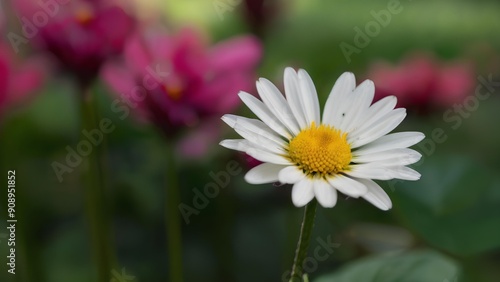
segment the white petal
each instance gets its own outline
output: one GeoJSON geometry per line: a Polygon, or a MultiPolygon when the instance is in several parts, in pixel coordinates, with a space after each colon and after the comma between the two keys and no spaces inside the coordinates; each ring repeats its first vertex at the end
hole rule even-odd
{"type": "Polygon", "coordinates": [[[419,180],[421,176],[421,174],[414,170],[410,168],[403,166],[397,166],[395,167],[389,167],[392,178],[396,178],[406,180],[413,180],[411,181],[419,180]]]}
{"type": "Polygon", "coordinates": [[[366,80],[358,86],[352,93],[350,96],[352,100],[351,108],[346,110],[346,114],[340,127],[341,130],[345,132],[350,132],[354,128],[358,127],[359,121],[368,110],[372,102],[374,97],[375,89],[374,83],[370,80],[366,80]]]}
{"type": "Polygon", "coordinates": [[[283,137],[290,139],[291,137],[290,133],[287,130],[281,123],[262,102],[253,96],[245,92],[239,92],[239,96],[241,99],[254,114],[273,130],[283,137]]]}
{"type": "Polygon", "coordinates": [[[219,144],[224,147],[230,149],[244,152],[248,150],[250,148],[249,143],[247,140],[243,139],[228,139],[221,141],[219,144]]]}
{"type": "Polygon", "coordinates": [[[333,187],[327,182],[322,179],[320,180],[315,180],[313,183],[315,197],[320,205],[326,208],[330,208],[334,207],[337,201],[337,192],[335,188],[333,187]]]}
{"type": "Polygon", "coordinates": [[[251,184],[260,184],[276,182],[278,181],[278,175],[279,171],[283,169],[284,166],[267,163],[265,163],[257,166],[248,171],[245,176],[246,181],[251,184]]]}
{"type": "Polygon", "coordinates": [[[297,207],[302,207],[309,203],[314,197],[314,193],[313,184],[312,180],[308,179],[309,178],[304,178],[304,179],[300,181],[295,184],[294,185],[292,189],[292,200],[293,204],[297,207]]]}
{"type": "Polygon", "coordinates": [[[281,122],[281,123],[287,127],[289,131],[296,135],[300,130],[286,100],[278,88],[268,80],[262,77],[256,84],[259,93],[263,101],[271,111],[281,122]]]}
{"type": "Polygon", "coordinates": [[[304,113],[302,107],[300,96],[300,88],[298,80],[298,76],[296,72],[292,68],[288,67],[285,70],[284,79],[285,95],[291,110],[297,122],[301,129],[303,129],[309,126],[306,121],[304,113]]]}
{"type": "Polygon", "coordinates": [[[242,139],[228,139],[220,142],[219,144],[224,147],[234,150],[244,152],[248,154],[249,149],[250,150],[256,150],[264,152],[268,154],[274,154],[280,156],[282,155],[283,150],[274,148],[269,145],[265,147],[261,144],[254,143],[249,141],[250,140],[242,139]]]}
{"type": "Polygon", "coordinates": [[[236,124],[240,124],[245,130],[264,137],[274,142],[279,145],[284,146],[286,145],[286,142],[264,123],[261,121],[256,119],[252,119],[244,117],[229,114],[225,114],[221,119],[234,129],[236,124]]]}
{"type": "Polygon", "coordinates": [[[279,173],[279,180],[281,183],[294,184],[300,181],[306,177],[302,170],[297,167],[298,166],[292,165],[294,166],[289,166],[282,169],[279,173]]]}
{"type": "Polygon", "coordinates": [[[392,111],[381,119],[379,123],[368,129],[364,132],[360,132],[360,134],[351,136],[348,135],[348,141],[351,145],[351,148],[356,148],[362,146],[371,142],[385,135],[393,130],[403,121],[406,116],[406,110],[403,108],[399,108],[392,111]]]}
{"type": "Polygon", "coordinates": [[[251,128],[243,126],[238,121],[234,127],[234,130],[242,137],[249,141],[252,147],[260,148],[259,147],[271,152],[273,152],[279,155],[283,155],[287,153],[284,148],[285,144],[280,144],[272,139],[273,136],[266,135],[264,130],[263,132],[261,128],[255,128],[254,131],[251,131],[251,128]]]}
{"type": "Polygon", "coordinates": [[[356,150],[354,154],[360,155],[381,152],[392,149],[405,148],[412,146],[419,142],[426,137],[422,132],[397,132],[399,133],[394,133],[383,136],[376,140],[356,150]]]}
{"type": "Polygon", "coordinates": [[[284,151],[283,146],[279,145],[262,135],[256,134],[248,130],[248,129],[237,123],[234,128],[237,133],[244,138],[249,141],[250,147],[256,148],[260,148],[266,151],[272,152],[278,155],[286,154],[285,149],[284,151]]]}
{"type": "Polygon", "coordinates": [[[421,154],[417,153],[419,154],[415,154],[407,155],[395,158],[382,160],[369,163],[373,165],[376,166],[390,167],[393,166],[405,166],[413,164],[417,162],[421,159],[421,154]]]}
{"type": "Polygon", "coordinates": [[[342,116],[339,113],[339,109],[343,102],[343,97],[351,93],[355,88],[355,78],[354,74],[349,72],[345,72],[338,78],[333,87],[326,102],[323,114],[323,123],[336,127],[340,122],[340,120],[336,120],[342,116]]]}
{"type": "Polygon", "coordinates": [[[298,72],[299,83],[300,87],[300,96],[302,107],[308,125],[309,127],[313,121],[317,125],[319,125],[321,121],[320,118],[320,111],[318,98],[316,90],[313,81],[305,70],[301,69],[298,72]]]}
{"type": "Polygon", "coordinates": [[[251,148],[246,151],[247,154],[256,159],[262,162],[266,162],[271,163],[282,165],[291,165],[290,161],[285,158],[284,157],[271,152],[256,148],[251,148]]]}
{"type": "Polygon", "coordinates": [[[328,177],[328,181],[331,185],[342,193],[348,196],[356,198],[363,195],[367,193],[367,189],[365,185],[364,185],[360,182],[349,177],[347,177],[339,174],[333,177],[329,178],[328,177]]]}
{"type": "Polygon", "coordinates": [[[373,82],[369,80],[366,80],[361,84],[352,92],[345,95],[340,99],[342,104],[338,107],[337,112],[335,116],[335,127],[345,132],[348,126],[352,120],[358,118],[361,112],[366,112],[373,99],[374,91],[374,87],[373,82]],[[368,99],[359,99],[365,97],[364,95],[370,94],[372,98],[366,97],[368,99]],[[362,102],[367,102],[364,106],[362,102]]]}
{"type": "Polygon", "coordinates": [[[421,159],[422,155],[418,152],[414,150],[406,148],[402,148],[400,149],[396,149],[385,151],[368,154],[363,154],[359,155],[356,151],[353,153],[353,157],[351,161],[357,163],[373,163],[377,165],[388,166],[407,165],[412,164],[417,162],[421,159]]]}
{"type": "Polygon", "coordinates": [[[230,114],[227,114],[223,116],[222,115],[221,120],[222,120],[232,128],[234,128],[235,125],[238,118],[242,118],[239,116],[238,116],[230,114]]]}
{"type": "Polygon", "coordinates": [[[372,179],[383,180],[388,180],[394,178],[393,174],[389,168],[383,167],[374,166],[370,164],[359,164],[357,165],[350,165],[351,170],[344,172],[349,176],[360,178],[372,179]]]}
{"type": "Polygon", "coordinates": [[[359,181],[363,183],[368,189],[368,193],[362,196],[363,198],[378,208],[382,210],[388,210],[392,208],[392,203],[389,197],[385,191],[375,182],[371,180],[367,179],[360,179],[359,181]]]}
{"type": "Polygon", "coordinates": [[[372,105],[364,112],[355,125],[350,128],[349,131],[351,134],[356,134],[356,132],[364,132],[367,128],[371,128],[375,123],[379,122],[380,118],[384,116],[394,109],[397,103],[397,98],[394,96],[387,96],[372,105]]]}

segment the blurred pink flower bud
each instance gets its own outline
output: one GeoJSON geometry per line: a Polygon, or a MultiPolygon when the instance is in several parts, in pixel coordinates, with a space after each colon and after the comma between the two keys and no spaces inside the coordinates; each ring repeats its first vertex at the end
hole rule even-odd
{"type": "Polygon", "coordinates": [[[11,50],[10,46],[0,43],[0,116],[8,108],[21,103],[29,98],[29,94],[33,93],[37,88],[41,86],[44,77],[41,62],[35,59],[28,59],[23,62],[19,62],[11,50]]]}
{"type": "Polygon", "coordinates": [[[389,95],[395,95],[398,99],[398,106],[414,110],[418,112],[425,112],[433,108],[440,108],[452,106],[453,104],[462,102],[466,97],[472,93],[472,89],[474,85],[474,71],[472,65],[466,62],[459,62],[445,63],[439,61],[431,55],[420,53],[414,53],[406,57],[397,65],[392,65],[386,62],[376,62],[370,66],[367,76],[373,80],[376,86],[376,95],[375,99],[377,100],[389,95]]]}

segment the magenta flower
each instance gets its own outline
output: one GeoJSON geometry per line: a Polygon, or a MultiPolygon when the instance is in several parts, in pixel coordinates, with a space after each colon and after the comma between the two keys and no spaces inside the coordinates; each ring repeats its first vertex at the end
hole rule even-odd
{"type": "Polygon", "coordinates": [[[22,22],[24,36],[31,39],[35,48],[48,51],[56,57],[64,68],[68,70],[78,78],[79,82],[85,85],[91,82],[97,75],[102,64],[110,57],[121,53],[127,37],[135,25],[135,20],[121,8],[113,4],[111,0],[98,0],[53,1],[54,5],[47,9],[43,9],[40,1],[30,0],[16,0],[14,4],[22,22]],[[43,21],[42,11],[47,20],[43,21]],[[58,5],[59,1],[63,3],[58,5]]]}
{"type": "Polygon", "coordinates": [[[417,53],[412,54],[401,61],[398,65],[394,66],[386,62],[377,62],[370,67],[367,76],[372,78],[376,86],[376,98],[377,100],[389,95],[394,95],[398,97],[398,106],[415,110],[419,112],[425,112],[433,108],[438,108],[449,107],[456,103],[461,103],[466,96],[471,94],[474,83],[474,71],[470,63],[457,61],[449,63],[440,62],[430,55],[426,54],[417,53]]]}
{"type": "Polygon", "coordinates": [[[11,51],[10,47],[0,42],[0,115],[3,115],[4,111],[10,107],[18,104],[28,99],[30,94],[39,87],[41,86],[43,79],[43,73],[42,68],[38,61],[34,60],[28,60],[21,63],[13,59],[16,58],[11,51]]]}
{"type": "Polygon", "coordinates": [[[261,57],[261,46],[255,38],[246,36],[234,38],[220,43],[210,48],[205,45],[201,36],[192,30],[185,29],[175,36],[153,31],[138,33],[131,37],[126,46],[124,54],[125,58],[124,62],[109,64],[103,69],[103,76],[113,90],[121,95],[122,99],[126,101],[142,115],[162,129],[165,133],[170,134],[184,128],[198,125],[202,119],[217,118],[223,113],[233,110],[240,104],[237,94],[240,90],[253,90],[254,72],[261,57]],[[142,90],[144,95],[139,94],[142,90]]]}

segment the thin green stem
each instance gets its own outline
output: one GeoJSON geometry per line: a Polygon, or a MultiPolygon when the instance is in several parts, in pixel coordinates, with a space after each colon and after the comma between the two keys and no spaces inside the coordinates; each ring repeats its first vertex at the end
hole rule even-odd
{"type": "Polygon", "coordinates": [[[303,221],[301,227],[300,235],[296,250],[295,257],[291,273],[290,282],[302,281],[303,270],[302,268],[303,262],[306,257],[313,228],[314,224],[316,211],[317,201],[313,199],[305,208],[303,221]]]}
{"type": "MultiPolygon", "coordinates": [[[[92,250],[97,269],[99,282],[109,282],[114,263],[114,254],[112,250],[111,237],[109,231],[109,218],[106,209],[103,168],[102,161],[103,149],[98,146],[103,144],[101,144],[97,144],[90,149],[88,156],[83,158],[83,175],[85,186],[85,208],[90,229],[92,250]]],[[[84,89],[80,96],[81,100],[81,112],[83,129],[89,131],[99,128],[97,116],[93,103],[93,97],[90,89],[84,89]]],[[[89,139],[82,134],[81,141],[89,139]]]]}
{"type": "Polygon", "coordinates": [[[174,282],[183,282],[182,253],[181,222],[178,207],[180,203],[180,195],[178,179],[178,173],[174,153],[174,144],[168,144],[167,160],[168,162],[166,176],[168,185],[165,186],[166,190],[165,215],[166,225],[167,243],[169,258],[169,281],[174,282]]]}

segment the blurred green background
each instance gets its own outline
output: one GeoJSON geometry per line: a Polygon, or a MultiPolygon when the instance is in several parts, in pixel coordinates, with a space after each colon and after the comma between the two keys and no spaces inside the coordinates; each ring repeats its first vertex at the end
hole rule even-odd
{"type": "MultiPolygon", "coordinates": [[[[500,88],[497,84],[489,98],[484,100],[456,130],[443,120],[444,109],[423,115],[411,113],[397,130],[423,131],[434,148],[415,146],[425,157],[414,167],[423,175],[420,181],[381,183],[393,201],[393,209],[387,212],[380,211],[363,200],[341,198],[334,209],[319,208],[309,254],[314,257],[313,250],[329,239],[339,245],[322,261],[311,262],[310,281],[394,281],[453,282],[458,281],[489,282],[500,281],[500,130],[498,124],[500,104],[500,88]],[[441,128],[446,136],[445,142],[432,141],[435,128],[441,128]]],[[[339,46],[343,41],[352,45],[356,26],[362,28],[373,19],[369,11],[387,9],[388,0],[357,1],[296,0],[292,1],[270,1],[276,11],[261,34],[265,55],[257,74],[281,85],[284,66],[305,68],[314,80],[323,104],[336,78],[344,71],[353,71],[360,83],[372,62],[382,59],[396,63],[406,54],[414,50],[424,50],[445,61],[464,57],[477,61],[476,75],[500,81],[499,66],[488,68],[493,59],[476,46],[487,46],[493,55],[500,56],[500,3],[496,1],[400,1],[402,12],[392,15],[390,24],[384,28],[348,63],[339,46]]],[[[6,274],[6,238],[0,244],[0,281],[73,282],[91,282],[95,274],[83,210],[83,194],[78,171],[68,174],[62,184],[58,181],[50,163],[64,159],[66,146],[74,146],[80,139],[79,111],[72,84],[61,77],[51,80],[33,102],[5,116],[0,128],[1,172],[13,169],[17,171],[18,255],[17,276],[6,274]]],[[[289,186],[249,185],[243,179],[244,173],[249,169],[243,156],[215,145],[203,159],[187,159],[178,154],[182,202],[192,205],[194,188],[202,189],[211,179],[209,173],[224,171],[229,161],[236,160],[242,169],[199,214],[190,217],[190,223],[182,226],[184,274],[186,281],[281,281],[284,273],[291,267],[303,210],[292,206],[289,186]]],[[[118,128],[106,137],[108,211],[112,218],[113,246],[118,256],[118,273],[123,268],[138,281],[167,281],[168,261],[163,214],[167,145],[154,126],[138,123],[132,119],[120,120],[109,108],[113,97],[101,82],[95,86],[99,99],[99,116],[111,118],[118,128]]],[[[158,1],[140,2],[144,16],[158,10],[172,26],[194,25],[207,31],[215,41],[252,31],[242,15],[242,5],[235,1],[219,1],[234,4],[234,10],[225,12],[222,19],[215,9],[216,1],[190,0],[165,3],[158,1]]],[[[6,234],[5,224],[7,195],[1,192],[0,234],[6,234]]],[[[221,139],[235,135],[227,129],[221,139]]],[[[243,106],[239,113],[250,113],[243,106]]]]}

